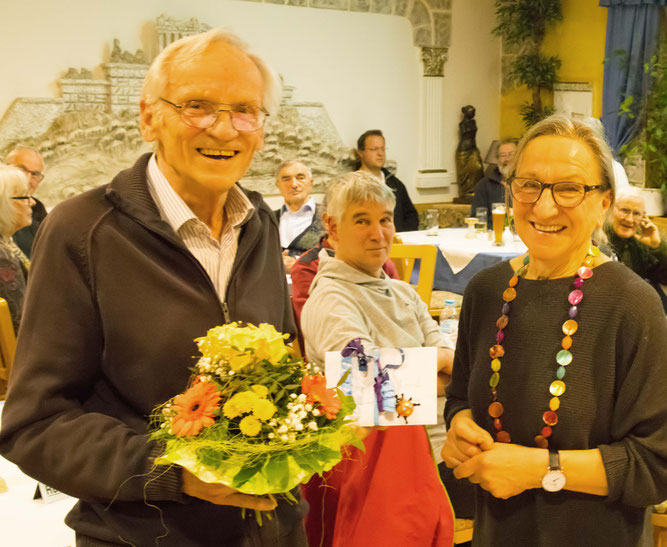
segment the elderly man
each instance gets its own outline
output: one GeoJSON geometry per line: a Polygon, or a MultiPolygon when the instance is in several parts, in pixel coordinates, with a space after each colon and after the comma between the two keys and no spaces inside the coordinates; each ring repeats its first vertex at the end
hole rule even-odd
{"type": "Polygon", "coordinates": [[[494,166],[489,174],[485,176],[477,183],[471,207],[471,216],[475,217],[477,208],[482,207],[487,207],[487,218],[491,220],[491,213],[492,203],[505,202],[505,189],[504,180],[509,175],[510,167],[516,151],[517,143],[515,139],[502,139],[499,143],[497,151],[497,164],[494,166]]]}
{"type": "Polygon", "coordinates": [[[397,232],[418,230],[419,224],[419,217],[405,186],[397,177],[384,168],[386,157],[386,145],[382,130],[367,130],[358,139],[356,152],[360,162],[359,170],[368,172],[392,189],[395,195],[396,201],[394,212],[394,225],[397,232]]]}
{"type": "MultiPolygon", "coordinates": [[[[451,374],[453,353],[435,321],[430,317],[427,306],[407,283],[389,278],[383,270],[391,249],[395,228],[393,222],[395,198],[390,188],[365,172],[359,171],[344,175],[327,196],[327,226],[335,251],[333,259],[325,250],[320,253],[319,267],[301,316],[307,357],[311,363],[323,367],[326,351],[340,351],[352,340],[360,338],[365,347],[410,347],[433,346],[438,348],[438,370],[445,376],[451,374]]],[[[323,510],[310,515],[307,525],[311,541],[324,526],[325,537],[333,537],[333,545],[412,545],[451,546],[453,529],[451,507],[438,476],[425,428],[417,426],[401,426],[382,431],[375,430],[364,440],[365,452],[351,447],[351,455],[332,470],[332,480],[338,499],[336,507],[329,507],[330,496],[324,488],[307,490],[308,499],[323,510]]]]}
{"type": "Polygon", "coordinates": [[[19,147],[12,150],[7,156],[6,163],[17,167],[23,171],[28,178],[29,184],[29,193],[33,197],[34,203],[32,207],[32,223],[28,226],[16,232],[13,236],[15,242],[28,258],[30,258],[34,238],[37,230],[47,214],[46,209],[42,202],[35,198],[34,194],[44,177],[44,165],[42,156],[35,150],[28,148],[19,147]]]}
{"type": "Polygon", "coordinates": [[[635,188],[629,187],[618,192],[610,221],[605,227],[605,232],[613,249],[619,260],[651,284],[656,290],[661,298],[666,314],[667,312],[667,296],[661,286],[667,284],[667,243],[661,239],[658,228],[645,213],[644,199],[635,188]]]}
{"type": "Polygon", "coordinates": [[[141,545],[188,546],[305,545],[302,524],[304,502],[293,505],[243,494],[221,485],[203,483],[183,468],[156,466],[154,460],[163,447],[147,439],[147,419],[154,407],[186,388],[196,347],[192,341],[213,326],[231,321],[266,322],[285,332],[294,332],[292,313],[282,268],[278,232],[272,212],[257,193],[244,190],[236,183],[246,172],[255,152],[262,146],[265,117],[278,105],[279,88],[268,67],[233,36],[214,30],[172,43],[159,54],[147,74],[140,102],[142,137],[156,144],[156,153],[142,156],[134,166],[118,174],[111,183],[59,204],[48,216],[35,243],[35,260],[0,437],[0,452],[34,478],[80,499],[65,521],[76,530],[77,546],[141,545]],[[259,527],[253,518],[243,518],[241,507],[277,511],[259,527]]]}
{"type": "Polygon", "coordinates": [[[321,236],[326,232],[322,222],[322,207],[316,204],[310,196],[313,184],[313,178],[310,168],[302,161],[297,159],[284,161],[278,168],[276,174],[276,184],[284,199],[283,207],[275,211],[279,224],[280,239],[283,252],[283,260],[287,273],[291,272],[292,267],[299,256],[319,243],[321,236]]]}

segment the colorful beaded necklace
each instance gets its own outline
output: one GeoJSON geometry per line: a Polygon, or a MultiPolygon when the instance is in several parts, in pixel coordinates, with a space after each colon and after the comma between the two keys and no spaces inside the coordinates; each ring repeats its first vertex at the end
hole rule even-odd
{"type": "MultiPolygon", "coordinates": [[[[556,379],[549,385],[549,391],[552,396],[549,401],[548,408],[542,415],[542,420],[545,424],[540,433],[534,437],[535,445],[540,448],[547,448],[549,444],[548,438],[552,435],[553,428],[558,422],[557,410],[560,406],[560,397],[565,392],[566,386],[563,380],[567,367],[572,361],[573,357],[570,351],[573,342],[572,337],[578,330],[578,324],[575,318],[578,312],[578,306],[583,298],[582,287],[585,280],[593,276],[592,267],[596,258],[600,253],[599,248],[593,244],[589,249],[582,266],[578,268],[573,284],[574,288],[568,295],[569,309],[569,319],[563,323],[562,330],[565,335],[561,343],[562,349],[556,354],[556,361],[559,365],[556,371],[556,379]]],[[[490,349],[491,364],[492,374],[489,381],[492,401],[488,408],[488,412],[493,421],[496,432],[496,441],[507,443],[511,442],[510,435],[503,427],[501,418],[504,412],[504,408],[498,397],[498,386],[500,379],[501,359],[505,355],[503,344],[505,336],[503,331],[509,323],[510,304],[516,297],[517,293],[515,288],[520,278],[526,274],[530,258],[526,254],[521,265],[514,273],[509,282],[509,287],[504,290],[502,297],[504,302],[502,308],[502,314],[496,323],[498,330],[496,337],[496,343],[490,349]]]]}

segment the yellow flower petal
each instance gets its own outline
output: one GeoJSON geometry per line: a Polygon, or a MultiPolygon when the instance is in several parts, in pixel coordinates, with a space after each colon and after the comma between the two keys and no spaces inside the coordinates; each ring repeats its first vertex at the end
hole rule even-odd
{"type": "Polygon", "coordinates": [[[256,436],[260,432],[261,428],[261,423],[256,417],[252,416],[246,416],[240,421],[239,426],[242,433],[247,436],[256,436]]]}
{"type": "Polygon", "coordinates": [[[272,402],[266,399],[258,399],[253,406],[253,415],[261,420],[268,420],[274,415],[276,411],[276,407],[272,402]]]}

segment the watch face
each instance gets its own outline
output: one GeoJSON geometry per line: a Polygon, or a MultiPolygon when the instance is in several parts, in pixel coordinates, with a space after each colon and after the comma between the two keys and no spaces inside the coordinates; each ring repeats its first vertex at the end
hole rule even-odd
{"type": "Polygon", "coordinates": [[[547,491],[551,492],[555,492],[560,490],[564,487],[566,482],[566,478],[562,471],[556,470],[551,470],[543,477],[542,482],[542,487],[547,491]]]}

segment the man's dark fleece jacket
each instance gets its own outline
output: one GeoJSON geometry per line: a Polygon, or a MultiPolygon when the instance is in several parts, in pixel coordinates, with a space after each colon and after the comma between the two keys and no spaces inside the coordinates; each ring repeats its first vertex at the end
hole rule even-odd
{"type": "Polygon", "coordinates": [[[397,232],[414,231],[419,229],[419,217],[417,211],[412,202],[405,186],[398,178],[387,170],[383,168],[382,170],[385,175],[385,183],[393,190],[396,197],[396,203],[394,211],[394,224],[397,232]]]}
{"type": "Polygon", "coordinates": [[[487,170],[488,175],[486,175],[477,183],[471,207],[471,216],[476,217],[476,209],[479,207],[487,207],[487,220],[491,221],[491,208],[493,203],[505,203],[505,189],[502,183],[503,177],[496,166],[491,170],[487,170]]]}
{"type": "Polygon", "coordinates": [[[286,286],[276,219],[257,192],[245,192],[257,210],[241,228],[237,253],[223,304],[206,272],[159,213],[147,187],[146,168],[150,155],[143,155],[133,167],[117,175],[112,182],[59,204],[46,218],[35,241],[34,256],[12,378],[2,418],[0,453],[29,475],[80,500],[65,520],[77,533],[77,546],[119,545],[188,547],[192,546],[305,545],[301,522],[306,504],[279,504],[274,519],[265,519],[260,528],[251,514],[244,519],[239,508],[215,505],[183,494],[181,468],[152,465],[161,448],[147,438],[148,417],[155,406],[185,390],[198,351],[192,339],[229,320],[272,323],[280,331],[294,333],[293,317],[286,286]]]}

